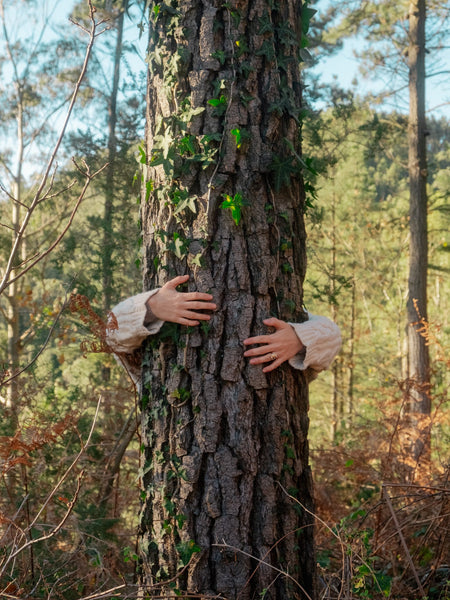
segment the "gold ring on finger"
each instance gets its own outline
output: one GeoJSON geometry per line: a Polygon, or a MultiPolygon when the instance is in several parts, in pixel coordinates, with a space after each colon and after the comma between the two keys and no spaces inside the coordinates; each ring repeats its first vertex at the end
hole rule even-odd
{"type": "Polygon", "coordinates": [[[275,353],[271,353],[270,358],[272,360],[276,360],[278,359],[278,355],[275,353]]]}

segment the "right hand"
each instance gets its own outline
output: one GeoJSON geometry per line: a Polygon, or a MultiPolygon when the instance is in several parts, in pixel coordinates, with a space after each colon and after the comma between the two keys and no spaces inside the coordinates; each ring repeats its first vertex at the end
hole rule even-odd
{"type": "Polygon", "coordinates": [[[155,317],[161,320],[176,323],[187,326],[198,326],[200,321],[208,321],[211,317],[210,315],[199,311],[206,310],[216,310],[216,304],[212,302],[213,296],[210,294],[198,292],[178,292],[175,288],[189,280],[189,275],[185,275],[176,277],[165,284],[154,294],[147,300],[147,304],[155,317]]]}
{"type": "Polygon", "coordinates": [[[264,320],[263,322],[266,326],[275,328],[274,333],[252,337],[243,341],[244,346],[253,345],[257,345],[257,347],[245,351],[243,356],[251,358],[250,363],[254,365],[270,363],[262,369],[264,373],[270,372],[303,350],[304,346],[293,328],[290,324],[273,317],[264,320]]]}

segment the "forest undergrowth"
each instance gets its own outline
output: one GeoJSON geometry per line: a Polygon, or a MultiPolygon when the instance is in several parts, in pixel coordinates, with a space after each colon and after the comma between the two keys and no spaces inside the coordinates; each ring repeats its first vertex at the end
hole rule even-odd
{"type": "MultiPolygon", "coordinates": [[[[47,389],[47,399],[42,403],[41,394],[46,385],[31,371],[20,376],[22,394],[20,411],[5,407],[0,446],[1,473],[0,552],[0,598],[55,598],[69,600],[136,597],[139,558],[136,553],[136,527],[139,508],[139,442],[135,392],[117,369],[120,384],[97,397],[92,386],[92,394],[83,398],[68,394],[63,404],[47,389]],[[130,421],[133,435],[122,455],[118,472],[108,471],[130,421]],[[14,434],[6,435],[5,424],[16,422],[14,434]]],[[[378,421],[353,426],[351,432],[333,445],[313,448],[312,455],[316,500],[316,536],[318,571],[317,598],[324,600],[347,600],[360,598],[410,600],[444,600],[450,597],[449,513],[450,503],[449,467],[445,462],[448,449],[445,438],[445,414],[446,390],[433,394],[433,416],[426,426],[431,433],[432,448],[425,448],[420,462],[412,465],[403,448],[412,435],[402,417],[402,407],[408,387],[403,381],[393,390],[372,390],[380,405],[378,421]]],[[[194,597],[179,590],[172,593],[157,585],[148,598],[194,597]]],[[[449,368],[444,352],[438,351],[434,369],[449,368]]]]}
{"type": "Polygon", "coordinates": [[[450,360],[429,326],[424,324],[422,333],[434,350],[434,388],[431,392],[433,410],[431,418],[422,416],[420,428],[412,427],[404,412],[404,406],[415,383],[400,381],[395,389],[372,389],[379,411],[377,421],[352,426],[351,433],[332,447],[322,447],[313,450],[313,468],[315,483],[317,527],[316,542],[321,591],[319,597],[324,599],[379,598],[444,600],[450,597],[450,491],[448,453],[448,393],[446,387],[436,385],[441,373],[449,372],[450,360]],[[421,432],[427,440],[417,461],[411,460],[409,448],[421,432]]]}

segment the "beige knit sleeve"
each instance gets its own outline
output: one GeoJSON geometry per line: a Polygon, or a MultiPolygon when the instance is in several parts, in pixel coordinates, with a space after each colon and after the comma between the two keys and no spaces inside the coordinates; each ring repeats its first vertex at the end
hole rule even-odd
{"type": "Polygon", "coordinates": [[[148,292],[144,292],[131,297],[121,302],[112,309],[112,315],[109,320],[110,327],[107,327],[106,334],[106,341],[113,352],[130,354],[140,347],[144,340],[150,335],[157,333],[163,324],[162,320],[156,320],[144,326],[144,322],[147,312],[146,301],[159,290],[153,290],[148,292]]]}
{"type": "Polygon", "coordinates": [[[309,368],[315,371],[315,376],[321,371],[328,368],[339,351],[342,344],[340,329],[333,321],[326,317],[315,315],[308,313],[308,321],[301,323],[290,323],[306,350],[290,359],[289,362],[295,369],[305,370],[309,368]]]}

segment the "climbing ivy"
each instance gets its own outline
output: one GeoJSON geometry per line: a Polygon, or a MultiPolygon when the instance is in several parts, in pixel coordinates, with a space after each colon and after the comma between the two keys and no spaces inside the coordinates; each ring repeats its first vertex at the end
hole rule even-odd
{"type": "Polygon", "coordinates": [[[240,193],[236,193],[233,197],[227,194],[222,194],[224,200],[220,206],[221,208],[230,210],[234,221],[238,226],[241,219],[241,208],[250,204],[244,199],[240,193]]]}

